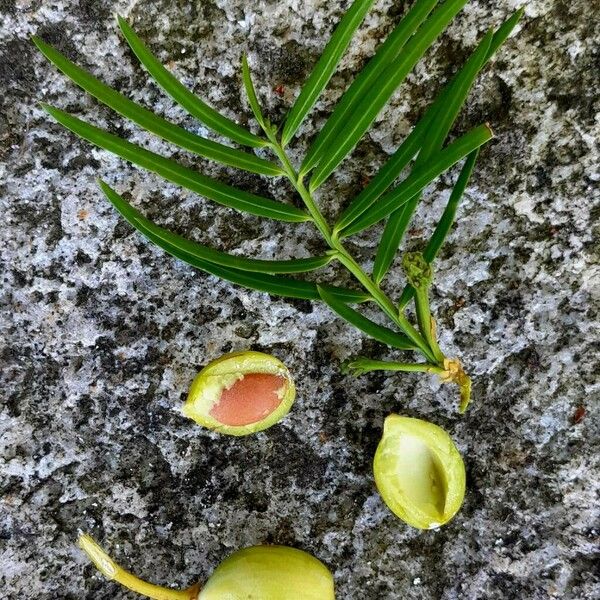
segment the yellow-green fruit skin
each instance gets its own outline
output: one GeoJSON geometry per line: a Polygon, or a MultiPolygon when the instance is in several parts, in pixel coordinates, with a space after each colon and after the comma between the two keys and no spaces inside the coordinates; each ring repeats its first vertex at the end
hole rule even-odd
{"type": "Polygon", "coordinates": [[[244,436],[264,430],[279,422],[290,411],[295,399],[295,385],[287,367],[280,361],[272,355],[254,351],[243,351],[224,355],[210,363],[199,372],[193,382],[182,410],[183,414],[205,427],[223,434],[235,436],[244,436]],[[210,394],[210,390],[227,383],[227,379],[235,377],[245,373],[265,373],[284,377],[288,383],[281,402],[277,408],[264,419],[248,425],[231,426],[223,424],[210,416],[207,407],[207,399],[210,394]]]}
{"type": "Polygon", "coordinates": [[[317,559],[303,551],[283,546],[255,546],[236,552],[218,566],[198,595],[198,600],[335,600],[333,577],[327,568],[317,559]]]}
{"type": "Polygon", "coordinates": [[[380,495],[390,510],[407,524],[420,529],[434,529],[448,522],[459,510],[464,499],[466,480],[464,462],[452,439],[442,428],[423,420],[395,415],[390,415],[385,419],[383,435],[376,451],[373,465],[375,482],[380,495]]]}

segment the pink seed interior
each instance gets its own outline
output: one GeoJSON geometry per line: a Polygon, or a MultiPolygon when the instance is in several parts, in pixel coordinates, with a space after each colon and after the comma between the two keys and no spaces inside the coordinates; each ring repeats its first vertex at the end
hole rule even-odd
{"type": "Polygon", "coordinates": [[[223,390],[219,400],[210,411],[211,416],[224,425],[235,426],[249,425],[265,418],[279,406],[281,400],[277,393],[286,383],[286,378],[277,375],[258,373],[248,373],[241,379],[237,380],[231,388],[223,390]]]}

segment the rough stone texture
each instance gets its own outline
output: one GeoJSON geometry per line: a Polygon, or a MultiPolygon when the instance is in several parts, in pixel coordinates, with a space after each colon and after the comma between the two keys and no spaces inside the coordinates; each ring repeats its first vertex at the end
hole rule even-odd
{"type": "MultiPolygon", "coordinates": [[[[273,298],[219,281],[163,255],[134,232],[103,199],[94,181],[98,174],[130,194],[149,216],[184,234],[261,257],[305,255],[323,248],[312,228],[263,222],[216,206],[91,147],[52,122],[35,103],[43,99],[243,187],[281,198],[292,196],[280,182],[241,175],[156,142],[76,89],[37,53],[27,38],[36,32],[112,84],[166,116],[210,136],[149,82],[116,30],[114,12],[125,14],[163,60],[218,109],[254,127],[240,89],[240,54],[247,50],[271,118],[279,118],[290,104],[348,2],[207,0],[61,0],[0,0],[0,184],[2,208],[2,347],[0,584],[3,599],[121,599],[133,597],[97,575],[73,543],[79,529],[91,532],[127,566],[158,583],[183,586],[202,579],[230,552],[247,545],[273,542],[294,545],[314,553],[333,569],[340,599],[579,599],[600,597],[598,566],[598,297],[599,293],[598,242],[598,5],[586,0],[531,0],[519,30],[479,79],[458,130],[489,120],[498,137],[483,153],[459,214],[458,224],[438,261],[434,297],[444,349],[461,357],[475,379],[473,407],[464,418],[455,413],[456,391],[426,376],[374,374],[355,379],[340,374],[339,361],[360,351],[380,358],[395,356],[336,319],[324,306],[273,298]],[[424,533],[408,528],[387,510],[374,489],[371,462],[385,416],[393,412],[424,417],[449,429],[466,458],[469,490],[462,510],[448,527],[424,533]],[[298,381],[298,399],[291,415],[269,431],[244,439],[225,438],[203,430],[179,414],[186,390],[199,367],[224,352],[248,347],[272,352],[287,363],[298,381]]],[[[366,138],[319,197],[330,218],[400,142],[443,80],[464,60],[480,36],[516,8],[517,0],[473,0],[386,108],[366,138]]],[[[410,3],[378,0],[294,148],[302,153],[345,85],[410,3]]],[[[429,189],[405,247],[421,248],[446,200],[455,170],[429,189]]],[[[352,241],[352,250],[369,266],[380,230],[352,241]]],[[[399,293],[403,279],[397,265],[384,286],[391,295],[399,293]]],[[[331,280],[348,281],[332,267],[325,273],[331,280]]]]}

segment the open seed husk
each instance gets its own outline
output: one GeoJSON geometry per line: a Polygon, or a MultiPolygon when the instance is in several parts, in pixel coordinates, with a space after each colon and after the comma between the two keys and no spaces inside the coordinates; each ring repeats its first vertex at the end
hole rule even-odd
{"type": "Polygon", "coordinates": [[[423,420],[392,414],[385,419],[383,435],[376,452],[373,465],[376,486],[384,501],[393,513],[409,525],[421,529],[435,529],[451,520],[462,505],[465,493],[465,470],[462,458],[452,439],[442,428],[423,420]]]}
{"type": "Polygon", "coordinates": [[[268,428],[280,421],[289,411],[295,399],[295,385],[287,367],[275,357],[261,352],[245,351],[225,355],[213,361],[199,372],[191,386],[187,400],[183,407],[183,414],[203,426],[221,433],[236,436],[248,435],[268,428]]]}

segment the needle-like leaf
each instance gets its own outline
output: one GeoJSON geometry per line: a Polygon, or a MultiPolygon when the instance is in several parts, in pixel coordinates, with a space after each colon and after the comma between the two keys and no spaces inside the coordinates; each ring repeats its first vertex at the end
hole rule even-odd
{"type": "MultiPolygon", "coordinates": [[[[453,78],[430,106],[409,135],[394,154],[390,158],[355,199],[351,203],[338,220],[349,222],[365,210],[391,186],[411,160],[418,152],[428,128],[439,108],[445,106],[449,94],[456,79],[462,76],[469,65],[465,65],[453,78]]],[[[486,57],[486,64],[494,53],[509,36],[523,14],[523,9],[520,9],[501,25],[494,35],[486,57]]],[[[337,230],[340,225],[335,225],[337,230]]]]}
{"type": "Polygon", "coordinates": [[[387,220],[377,251],[373,267],[372,276],[375,282],[379,285],[387,272],[393,261],[398,249],[400,243],[407,229],[413,214],[421,198],[421,191],[412,197],[400,208],[392,213],[387,220]]]}
{"type": "Polygon", "coordinates": [[[447,0],[436,9],[404,47],[398,59],[384,69],[377,81],[363,97],[356,108],[345,122],[341,131],[331,143],[322,159],[316,167],[310,181],[310,190],[314,191],[324,182],[343,159],[355,146],[392,95],[427,50],[468,0],[447,0]]]}
{"type": "MultiPolygon", "coordinates": [[[[423,143],[412,170],[417,169],[428,162],[441,148],[465,101],[478,73],[484,66],[493,37],[491,30],[484,37],[463,68],[452,81],[446,93],[442,93],[444,102],[439,105],[423,139],[423,143]]],[[[415,211],[421,199],[420,191],[400,209],[391,214],[386,224],[380,245],[379,245],[373,268],[373,278],[379,284],[390,267],[415,211]]]]}
{"type": "MultiPolygon", "coordinates": [[[[268,293],[272,295],[299,299],[314,300],[319,300],[320,298],[316,284],[307,281],[297,280],[281,275],[274,275],[250,272],[218,265],[206,261],[202,261],[165,244],[164,249],[170,254],[191,265],[215,276],[244,287],[268,293]]],[[[353,290],[331,286],[325,286],[328,292],[340,302],[361,303],[371,299],[367,294],[353,290]]]]}
{"type": "MultiPolygon", "coordinates": [[[[456,213],[457,208],[473,171],[479,151],[480,150],[476,150],[468,156],[450,195],[448,202],[440,219],[422,255],[428,263],[432,263],[451,229],[456,213]]],[[[402,311],[414,295],[414,288],[408,284],[403,291],[399,303],[399,309],[402,311]]]]}
{"type": "MultiPolygon", "coordinates": [[[[256,273],[219,265],[200,259],[156,238],[153,234],[147,234],[148,239],[158,245],[160,241],[162,249],[173,256],[191,265],[215,276],[244,287],[268,293],[277,296],[301,299],[314,300],[320,300],[316,284],[279,275],[256,273]]],[[[329,291],[336,297],[345,302],[363,302],[369,299],[366,294],[354,291],[330,286],[329,291]]]]}
{"type": "Polygon", "coordinates": [[[367,210],[390,186],[419,151],[433,114],[424,114],[421,120],[390,159],[383,165],[376,175],[343,212],[334,228],[337,233],[367,210]]]}
{"type": "MultiPolygon", "coordinates": [[[[169,254],[191,265],[217,277],[247,288],[268,293],[272,295],[299,299],[314,300],[319,300],[320,298],[316,284],[279,275],[274,275],[250,272],[218,265],[198,259],[165,243],[164,248],[169,254]]],[[[326,286],[327,291],[335,298],[342,302],[360,303],[370,300],[369,296],[358,291],[332,286],[326,286]]]]}
{"type": "MultiPolygon", "coordinates": [[[[432,115],[431,124],[427,129],[422,147],[413,168],[418,168],[427,161],[441,148],[459,113],[478,74],[510,34],[523,14],[523,9],[520,9],[502,24],[494,34],[490,32],[484,37],[473,54],[463,67],[453,78],[427,112],[422,121],[426,121],[428,116],[432,115]]],[[[373,276],[376,283],[380,283],[392,264],[396,252],[403,238],[421,197],[420,193],[412,198],[399,210],[391,214],[386,224],[374,263],[373,276]]],[[[374,190],[383,188],[384,176],[372,186],[371,201],[374,190]]],[[[420,123],[413,134],[419,129],[420,123]]]]}
{"type": "Polygon", "coordinates": [[[420,166],[426,162],[436,153],[440,150],[458,115],[478,74],[483,67],[493,38],[493,31],[488,31],[463,67],[452,81],[447,92],[444,96],[444,102],[440,104],[430,125],[415,165],[420,166]]]}
{"type": "Polygon", "coordinates": [[[279,176],[285,173],[278,165],[249,153],[238,150],[203,138],[165,120],[106,85],[76,65],[55,49],[38,38],[33,36],[33,41],[43,54],[59,69],[77,85],[120,114],[130,119],[148,131],[158,135],[162,138],[194,153],[216,161],[255,173],[273,176],[279,176]]]}
{"type": "Polygon", "coordinates": [[[118,23],[123,34],[132,50],[159,86],[190,114],[216,132],[243,145],[254,147],[266,146],[267,142],[221,114],[195,95],[165,68],[153,55],[125,20],[119,16],[118,23]]]}
{"type": "MultiPolygon", "coordinates": [[[[247,288],[269,293],[273,295],[300,299],[319,300],[320,296],[316,283],[293,279],[282,275],[275,275],[246,271],[231,267],[227,267],[201,259],[165,241],[151,232],[144,232],[145,237],[171,255],[194,267],[220,278],[247,288]]],[[[333,297],[342,302],[359,303],[370,300],[370,296],[363,292],[332,286],[323,286],[333,297]]]]}
{"type": "Polygon", "coordinates": [[[265,129],[265,123],[252,79],[251,74],[246,55],[242,55],[242,71],[243,81],[250,106],[257,121],[262,128],[265,129]]]}
{"type": "Polygon", "coordinates": [[[397,348],[410,350],[415,348],[414,343],[406,336],[374,322],[349,306],[338,298],[331,294],[329,290],[325,289],[321,286],[317,286],[321,298],[332,310],[345,320],[371,337],[386,344],[397,348]]]}
{"type": "Polygon", "coordinates": [[[513,30],[525,12],[525,8],[521,7],[506,21],[499,28],[494,35],[486,60],[486,63],[506,40],[513,30]]]}
{"type": "Polygon", "coordinates": [[[482,125],[473,129],[456,140],[437,154],[425,165],[415,170],[400,184],[381,198],[367,211],[341,231],[340,235],[345,237],[361,231],[388,216],[407,202],[447,169],[490,140],[494,136],[488,125],[482,125]]]}
{"type": "Polygon", "coordinates": [[[246,271],[275,274],[280,273],[298,273],[311,271],[325,266],[333,259],[333,255],[287,260],[267,260],[247,258],[226,253],[189,240],[160,227],[145,217],[121,196],[104,182],[99,180],[100,186],[106,197],[128,222],[145,236],[152,234],[154,239],[157,239],[201,260],[208,261],[222,266],[235,268],[246,271]]]}
{"type": "Polygon", "coordinates": [[[184,167],[175,161],[151,152],[77,118],[63,111],[47,105],[42,105],[46,111],[64,126],[88,141],[148,170],[156,173],[168,180],[225,206],[256,215],[289,222],[299,222],[309,220],[309,216],[303,211],[294,207],[249,193],[202,175],[191,169],[184,167]]]}
{"type": "Polygon", "coordinates": [[[424,21],[439,0],[417,0],[411,10],[407,13],[381,46],[373,57],[344,94],[310,148],[301,166],[300,173],[304,175],[320,161],[327,148],[340,131],[344,124],[365,94],[375,83],[382,72],[398,55],[407,41],[424,21]]]}
{"type": "Polygon", "coordinates": [[[355,0],[350,9],[346,12],[332,35],[315,67],[294,104],[285,122],[282,135],[282,145],[285,146],[294,136],[300,125],[315,103],[318,97],[326,86],[349,44],[352,37],[374,0],[355,0]]]}

